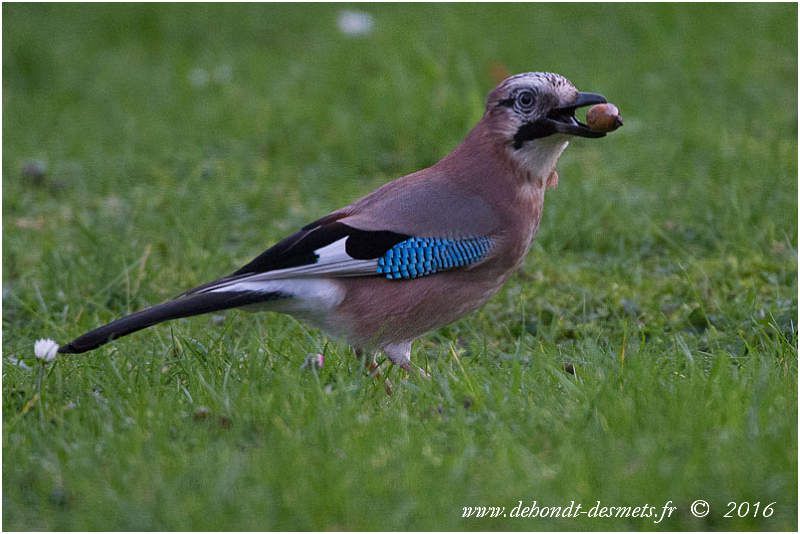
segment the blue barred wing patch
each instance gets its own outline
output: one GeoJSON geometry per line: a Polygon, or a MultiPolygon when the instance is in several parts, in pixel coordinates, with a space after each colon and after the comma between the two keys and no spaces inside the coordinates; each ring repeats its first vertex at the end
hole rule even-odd
{"type": "Polygon", "coordinates": [[[377,264],[377,273],[384,275],[388,279],[411,279],[425,276],[449,269],[467,266],[480,260],[487,255],[492,245],[492,240],[487,237],[480,237],[456,239],[426,238],[412,237],[395,245],[379,258],[377,264]]]}

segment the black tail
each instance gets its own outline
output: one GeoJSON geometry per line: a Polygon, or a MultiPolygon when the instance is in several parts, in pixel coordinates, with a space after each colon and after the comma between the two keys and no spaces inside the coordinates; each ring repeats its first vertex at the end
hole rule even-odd
{"type": "Polygon", "coordinates": [[[121,318],[82,335],[66,345],[60,347],[57,352],[72,354],[82,353],[99,347],[115,339],[165,321],[207,313],[215,311],[254,304],[285,297],[283,293],[243,292],[204,292],[193,294],[189,293],[174,300],[151,307],[121,318]]]}

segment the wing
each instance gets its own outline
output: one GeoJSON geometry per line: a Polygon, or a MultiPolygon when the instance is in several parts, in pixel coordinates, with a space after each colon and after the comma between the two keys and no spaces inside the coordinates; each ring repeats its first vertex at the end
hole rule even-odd
{"type": "MultiPolygon", "coordinates": [[[[396,244],[409,238],[411,236],[395,232],[379,230],[362,230],[340,222],[346,215],[337,212],[307,225],[294,234],[284,239],[235,272],[233,276],[246,274],[271,273],[273,277],[290,277],[322,274],[343,276],[365,274],[369,265],[374,266],[374,261],[396,244]]],[[[376,274],[373,268],[371,274],[376,274]]]]}
{"type": "Polygon", "coordinates": [[[232,289],[236,284],[268,281],[295,278],[321,277],[381,276],[394,280],[407,280],[477,263],[490,253],[499,224],[493,208],[477,195],[468,194],[451,184],[444,174],[430,169],[391,182],[351,205],[307,225],[299,231],[284,239],[226,278],[196,288],[188,293],[232,289]]]}
{"type": "Polygon", "coordinates": [[[483,259],[492,249],[493,238],[482,236],[459,238],[420,237],[382,230],[364,230],[352,227],[330,216],[309,225],[281,241],[229,276],[190,290],[185,295],[214,292],[234,292],[245,288],[252,290],[260,284],[279,280],[326,277],[379,276],[392,280],[406,280],[434,274],[438,272],[470,265],[483,259]]]}

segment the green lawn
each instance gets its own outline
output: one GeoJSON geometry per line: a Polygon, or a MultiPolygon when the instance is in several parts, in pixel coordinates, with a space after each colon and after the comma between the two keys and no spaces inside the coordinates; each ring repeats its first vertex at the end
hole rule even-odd
{"type": "Polygon", "coordinates": [[[3,529],[227,529],[496,529],[797,530],[797,6],[793,5],[355,5],[375,18],[373,34],[350,38],[336,28],[338,5],[3,5],[3,529]],[[412,356],[431,373],[430,381],[393,371],[394,395],[362,372],[350,349],[283,315],[239,313],[183,320],[153,328],[82,356],[63,357],[41,375],[31,347],[38,336],[66,341],[83,331],[235,269],[289,232],[401,175],[431,164],[454,147],[478,119],[498,64],[512,71],[552,70],[570,77],[580,89],[603,93],[620,107],[626,126],[601,141],[575,140],[560,162],[560,187],[549,192],[539,234],[522,270],[480,311],[419,341],[412,356]],[[463,506],[528,506],[534,499],[542,506],[662,506],[670,500],[678,509],[658,525],[650,518],[462,518],[463,506]],[[327,364],[319,373],[299,369],[305,355],[324,349],[327,364]],[[751,503],[748,517],[724,518],[730,501],[751,503]],[[709,516],[695,519],[688,507],[697,498],[712,504],[709,516]],[[752,512],[774,501],[769,518],[752,512]]]}

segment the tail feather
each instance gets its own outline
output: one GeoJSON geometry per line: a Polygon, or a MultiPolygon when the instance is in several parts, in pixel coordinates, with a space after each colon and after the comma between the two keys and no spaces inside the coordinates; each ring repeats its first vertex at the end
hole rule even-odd
{"type": "Polygon", "coordinates": [[[119,319],[84,334],[58,349],[59,353],[77,354],[95,349],[113,340],[165,321],[237,307],[260,303],[286,297],[283,293],[277,292],[240,291],[236,292],[204,292],[185,295],[174,300],[150,307],[119,319]]]}

